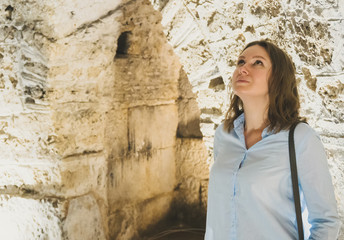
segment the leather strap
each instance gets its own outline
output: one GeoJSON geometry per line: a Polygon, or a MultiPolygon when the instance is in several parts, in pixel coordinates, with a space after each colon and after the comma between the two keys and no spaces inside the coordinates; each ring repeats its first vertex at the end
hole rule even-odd
{"type": "Polygon", "coordinates": [[[298,185],[298,176],[297,171],[296,156],[295,151],[294,136],[294,132],[295,128],[299,122],[297,122],[290,127],[289,134],[289,153],[290,161],[291,175],[293,191],[294,200],[296,216],[299,240],[304,240],[304,236],[302,218],[299,189],[298,185]]]}

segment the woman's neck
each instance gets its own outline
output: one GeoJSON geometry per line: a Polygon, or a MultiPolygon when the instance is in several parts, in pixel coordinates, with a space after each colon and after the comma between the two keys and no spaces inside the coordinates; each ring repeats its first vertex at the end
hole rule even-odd
{"type": "Polygon", "coordinates": [[[268,124],[268,101],[262,101],[256,100],[250,102],[244,101],[245,124],[244,132],[246,148],[248,149],[262,139],[262,133],[268,124]]]}
{"type": "Polygon", "coordinates": [[[263,130],[268,124],[268,101],[264,100],[260,101],[257,99],[254,100],[250,101],[245,101],[244,103],[245,123],[245,131],[248,131],[247,132],[260,130],[263,131],[263,130]]]}

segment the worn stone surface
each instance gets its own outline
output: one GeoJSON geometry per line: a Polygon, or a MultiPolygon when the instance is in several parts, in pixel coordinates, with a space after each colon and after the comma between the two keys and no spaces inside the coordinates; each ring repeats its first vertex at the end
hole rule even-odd
{"type": "Polygon", "coordinates": [[[15,240],[30,239],[62,239],[63,233],[61,230],[61,221],[63,217],[65,217],[66,202],[55,198],[47,198],[44,200],[23,198],[2,194],[0,197],[0,238],[3,239],[15,240]]]}
{"type": "Polygon", "coordinates": [[[181,67],[178,83],[178,90],[179,94],[177,102],[178,106],[178,122],[177,137],[184,138],[202,138],[203,136],[200,130],[200,116],[201,112],[200,112],[196,98],[197,97],[195,93],[193,93],[191,84],[188,80],[187,76],[181,67]]]}
{"type": "MultiPolygon", "coordinates": [[[[49,196],[63,198],[69,206],[65,216],[54,219],[47,224],[63,233],[50,239],[88,239],[131,239],[158,222],[168,214],[173,197],[176,182],[175,169],[175,145],[178,121],[178,80],[181,67],[162,31],[160,13],[155,11],[149,1],[102,1],[98,2],[80,1],[73,2],[57,1],[30,2],[19,1],[2,3],[3,12],[2,21],[1,59],[2,63],[0,87],[1,93],[1,146],[4,150],[1,156],[1,193],[45,200],[49,196]],[[135,222],[130,214],[115,214],[124,208],[135,215],[135,222]],[[85,215],[89,215],[90,219],[85,219],[85,215]],[[25,13],[30,9],[30,14],[25,13]]],[[[34,214],[27,210],[27,216],[34,214]]]]}
{"type": "Polygon", "coordinates": [[[81,232],[72,225],[80,221],[85,226],[82,230],[85,236],[97,236],[104,240],[108,237],[106,188],[107,156],[104,143],[105,121],[104,115],[106,97],[100,89],[106,89],[104,78],[113,81],[113,59],[116,53],[116,41],[120,33],[119,22],[120,11],[118,1],[103,1],[103,10],[98,12],[92,10],[98,3],[81,1],[70,4],[63,1],[6,1],[1,1],[0,29],[2,33],[0,43],[1,62],[0,99],[0,145],[2,149],[0,157],[0,189],[4,208],[18,208],[18,214],[12,214],[11,219],[21,227],[12,225],[1,230],[1,234],[16,234],[13,239],[41,239],[77,239],[81,232]],[[77,200],[80,196],[91,193],[95,199],[91,204],[95,204],[89,212],[74,209],[75,204],[85,207],[85,201],[77,200]],[[55,208],[56,217],[51,217],[48,203],[50,198],[63,199],[64,209],[55,208]],[[77,8],[77,19],[73,20],[62,15],[69,7],[68,15],[77,8]],[[86,212],[91,220],[96,219],[97,223],[84,221],[86,212]],[[12,200],[23,198],[27,200],[12,200]],[[42,225],[42,230],[37,228],[42,225]]]}
{"type": "Polygon", "coordinates": [[[209,165],[207,164],[208,152],[202,139],[198,138],[178,138],[177,142],[176,157],[178,159],[176,165],[176,175],[178,190],[177,196],[175,202],[176,206],[182,210],[177,212],[175,217],[183,222],[196,227],[202,227],[205,222],[207,199],[207,189],[209,174],[209,165]]]}
{"type": "MultiPolygon", "coordinates": [[[[228,96],[230,92],[230,79],[236,63],[236,59],[242,49],[248,42],[259,39],[269,39],[284,49],[292,57],[296,67],[302,104],[301,113],[308,118],[308,122],[320,134],[328,153],[328,161],[333,178],[340,216],[344,223],[343,188],[344,184],[343,171],[344,161],[342,138],[344,129],[343,120],[343,71],[344,55],[343,22],[344,4],[343,0],[335,1],[274,1],[266,0],[244,1],[239,0],[231,1],[179,1],[175,0],[165,1],[157,1],[151,0],[152,4],[162,13],[162,23],[169,42],[173,47],[180,60],[192,86],[192,91],[196,94],[198,105],[201,111],[201,129],[204,141],[209,151],[208,163],[212,161],[211,155],[214,130],[222,120],[228,107],[228,96]]],[[[343,224],[340,237],[344,239],[344,224],[343,224]]]]}
{"type": "MultiPolygon", "coordinates": [[[[229,82],[239,52],[246,43],[255,39],[267,38],[277,43],[290,54],[296,65],[302,103],[302,113],[309,118],[309,124],[319,132],[326,147],[338,203],[344,202],[343,98],[344,30],[343,19],[344,1],[273,1],[269,0],[235,1],[124,0],[78,1],[57,0],[29,1],[3,0],[0,4],[0,203],[0,239],[141,239],[143,233],[170,216],[199,225],[204,223],[208,175],[208,170],[211,163],[214,130],[221,122],[228,106],[229,82]]],[[[344,220],[344,205],[339,204],[340,217],[344,220]]]]}
{"type": "Polygon", "coordinates": [[[79,239],[92,240],[102,240],[106,239],[104,232],[104,226],[98,205],[95,198],[90,195],[83,196],[73,199],[69,202],[68,215],[65,221],[64,227],[64,231],[66,239],[75,240],[79,239]]]}
{"type": "Polygon", "coordinates": [[[123,7],[123,16],[121,20],[121,34],[118,39],[117,50],[114,60],[114,81],[109,87],[112,100],[110,110],[106,114],[106,148],[109,153],[108,162],[108,191],[107,195],[109,207],[109,239],[142,239],[142,233],[152,228],[162,220],[166,218],[171,210],[171,204],[175,195],[176,178],[175,174],[176,164],[176,140],[178,121],[178,107],[176,103],[178,96],[178,82],[181,66],[171,47],[169,46],[162,30],[160,13],[155,11],[149,1],[133,1],[123,7]]]}
{"type": "Polygon", "coordinates": [[[167,107],[151,107],[144,110],[137,108],[133,109],[129,121],[128,134],[129,136],[127,150],[124,156],[123,155],[113,159],[110,164],[109,193],[109,203],[114,210],[127,203],[143,201],[152,197],[152,196],[172,192],[175,184],[175,155],[174,150],[175,142],[176,122],[177,113],[174,105],[167,107]],[[175,117],[175,124],[164,124],[169,120],[173,120],[175,117]]]}

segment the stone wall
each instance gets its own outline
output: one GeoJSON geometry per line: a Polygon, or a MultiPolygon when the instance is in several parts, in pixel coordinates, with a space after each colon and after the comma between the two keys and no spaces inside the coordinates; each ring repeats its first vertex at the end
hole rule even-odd
{"type": "Polygon", "coordinates": [[[3,0],[0,6],[0,239],[141,239],[144,233],[153,230],[166,220],[174,219],[198,226],[204,224],[207,193],[208,169],[212,159],[212,140],[215,128],[220,123],[227,108],[228,85],[237,55],[246,42],[261,38],[269,38],[287,50],[296,63],[304,114],[309,117],[309,122],[321,135],[327,150],[341,216],[344,220],[343,135],[343,27],[343,1],[260,1],[198,1],[112,0],[90,1],[45,0],[41,1],[3,0]]]}
{"type": "Polygon", "coordinates": [[[107,221],[107,162],[108,154],[104,144],[105,138],[106,87],[107,79],[114,80],[113,61],[116,50],[116,40],[120,32],[118,1],[109,1],[101,4],[79,1],[2,1],[1,6],[1,100],[0,120],[1,130],[0,184],[1,190],[1,219],[1,229],[2,239],[106,239],[108,234],[107,221]],[[98,11],[93,11],[93,7],[98,7],[98,11]]]}
{"type": "MultiPolygon", "coordinates": [[[[165,36],[161,24],[161,14],[155,10],[149,1],[62,1],[7,1],[1,3],[0,76],[0,135],[1,139],[0,172],[0,237],[4,239],[141,239],[144,232],[151,231],[165,220],[176,217],[178,210],[182,207],[180,183],[184,175],[177,159],[196,138],[197,151],[207,154],[203,147],[202,136],[199,127],[199,110],[186,75],[165,36]]],[[[207,179],[207,170],[201,180],[207,179]]],[[[191,161],[181,156],[182,161],[191,161]]]]}
{"type": "MultiPolygon", "coordinates": [[[[225,1],[209,0],[211,1],[175,0],[159,1],[151,0],[153,6],[163,14],[162,23],[166,35],[175,52],[179,57],[196,97],[201,113],[201,129],[209,154],[208,163],[212,161],[211,155],[214,130],[222,120],[228,106],[228,97],[230,90],[230,79],[235,67],[236,59],[242,49],[248,42],[259,39],[269,39],[285,49],[295,62],[302,104],[302,114],[308,118],[308,122],[320,134],[328,155],[328,162],[333,179],[340,217],[344,223],[344,180],[343,176],[344,166],[344,120],[343,116],[344,102],[344,34],[344,0],[330,1],[291,1],[283,0],[279,1],[263,0],[241,1],[242,0],[225,1]]],[[[344,238],[344,224],[343,223],[339,240],[344,238]]],[[[193,167],[194,162],[188,166],[193,167]]]]}
{"type": "Polygon", "coordinates": [[[154,225],[168,214],[173,197],[176,180],[175,174],[176,136],[178,121],[178,109],[177,104],[180,64],[167,43],[160,24],[160,14],[153,9],[150,2],[108,1],[14,1],[2,1],[1,6],[1,38],[0,42],[1,64],[0,82],[1,100],[0,120],[1,152],[0,174],[1,194],[1,239],[55,239],[129,239],[138,235],[150,225],[154,225]]]}
{"type": "Polygon", "coordinates": [[[119,38],[114,64],[115,81],[111,84],[113,103],[107,115],[106,143],[109,150],[108,169],[108,195],[110,239],[129,239],[132,235],[136,239],[142,238],[141,234],[148,229],[152,229],[162,220],[168,217],[171,210],[171,204],[175,195],[174,190],[176,182],[175,170],[176,164],[176,136],[178,121],[178,110],[176,102],[178,95],[178,82],[180,65],[163,33],[161,23],[161,15],[153,9],[149,1],[143,1],[139,4],[133,1],[122,8],[123,14],[121,21],[121,34],[119,38]]]}

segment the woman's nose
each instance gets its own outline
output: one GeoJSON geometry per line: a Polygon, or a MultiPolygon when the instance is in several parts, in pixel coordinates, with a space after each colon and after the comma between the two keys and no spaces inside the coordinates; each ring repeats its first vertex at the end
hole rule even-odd
{"type": "Polygon", "coordinates": [[[246,69],[245,65],[241,66],[239,68],[239,73],[242,74],[246,74],[244,75],[248,74],[247,67],[246,69]]]}

